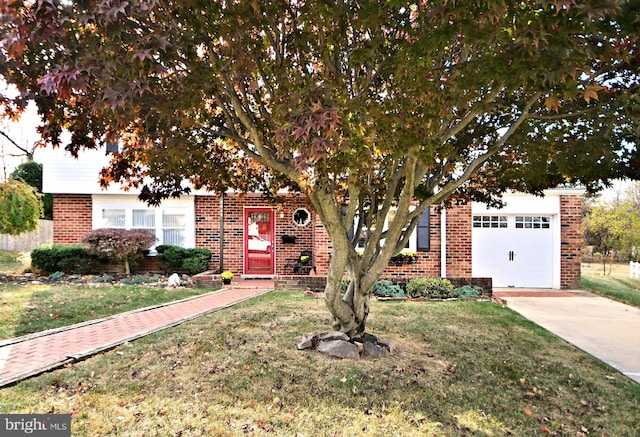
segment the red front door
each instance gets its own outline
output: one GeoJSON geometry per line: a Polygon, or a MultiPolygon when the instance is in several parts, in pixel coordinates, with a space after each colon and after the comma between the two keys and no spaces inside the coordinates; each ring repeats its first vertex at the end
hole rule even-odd
{"type": "Polygon", "coordinates": [[[246,208],[244,216],[244,273],[247,275],[273,275],[275,271],[274,266],[274,210],[267,208],[246,208]]]}

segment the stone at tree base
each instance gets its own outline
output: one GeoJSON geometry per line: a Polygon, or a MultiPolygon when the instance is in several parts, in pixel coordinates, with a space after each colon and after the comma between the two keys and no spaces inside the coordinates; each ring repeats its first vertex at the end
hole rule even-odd
{"type": "Polygon", "coordinates": [[[386,350],[374,343],[368,341],[363,344],[364,349],[363,356],[373,358],[386,358],[387,354],[386,350]]]}
{"type": "Polygon", "coordinates": [[[387,339],[381,340],[383,339],[378,339],[377,344],[382,347],[386,349],[389,353],[389,354],[393,355],[395,351],[397,346],[395,341],[391,339],[387,339]]]}
{"type": "Polygon", "coordinates": [[[348,341],[350,340],[348,336],[344,332],[338,331],[328,331],[330,332],[323,333],[318,335],[318,339],[321,341],[340,340],[348,341]]]}
{"type": "Polygon", "coordinates": [[[359,359],[360,355],[358,349],[358,347],[354,344],[344,340],[330,340],[326,341],[322,341],[317,347],[317,351],[337,358],[342,358],[359,359]]]}
{"type": "Polygon", "coordinates": [[[297,346],[298,350],[313,348],[318,344],[318,337],[312,334],[306,334],[304,335],[303,335],[301,340],[297,346]]]}

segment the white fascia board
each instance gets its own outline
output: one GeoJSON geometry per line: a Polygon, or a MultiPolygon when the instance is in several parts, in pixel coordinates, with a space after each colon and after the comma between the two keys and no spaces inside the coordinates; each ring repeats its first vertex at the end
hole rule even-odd
{"type": "Polygon", "coordinates": [[[502,208],[488,207],[485,203],[473,202],[472,209],[472,214],[499,214],[503,215],[510,214],[560,214],[560,193],[551,192],[545,193],[544,197],[520,193],[509,193],[502,196],[505,206],[502,208]]]}

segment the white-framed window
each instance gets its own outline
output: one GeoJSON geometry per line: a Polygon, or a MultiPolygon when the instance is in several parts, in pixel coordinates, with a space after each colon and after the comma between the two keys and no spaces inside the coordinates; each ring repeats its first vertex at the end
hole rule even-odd
{"type": "Polygon", "coordinates": [[[551,216],[515,216],[515,229],[550,229],[551,216]]]}
{"type": "Polygon", "coordinates": [[[184,196],[178,199],[166,199],[159,207],[151,207],[138,200],[135,195],[93,195],[93,229],[103,228],[146,229],[157,237],[156,245],[169,244],[184,247],[195,247],[195,209],[193,196],[184,196]]]}
{"type": "MultiPolygon", "coordinates": [[[[410,237],[402,252],[426,252],[430,251],[430,208],[427,208],[421,215],[419,222],[410,237]]],[[[360,250],[363,249],[364,238],[370,230],[366,228],[362,230],[363,237],[357,244],[356,249],[360,250]]],[[[387,222],[391,220],[395,217],[395,210],[390,210],[387,218],[387,222]]]]}
{"type": "Polygon", "coordinates": [[[507,216],[495,215],[473,215],[473,228],[508,228],[507,216]]]}

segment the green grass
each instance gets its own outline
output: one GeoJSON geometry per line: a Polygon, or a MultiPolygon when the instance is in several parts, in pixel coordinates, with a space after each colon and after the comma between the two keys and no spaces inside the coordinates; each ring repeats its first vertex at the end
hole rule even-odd
{"type": "Polygon", "coordinates": [[[0,339],[5,339],[103,317],[139,308],[168,302],[207,292],[212,290],[187,288],[169,289],[146,286],[105,285],[99,286],[71,286],[38,284],[20,285],[0,284],[0,339]]]}
{"type": "Polygon", "coordinates": [[[581,275],[581,281],[580,286],[603,296],[635,306],[640,308],[640,279],[629,279],[629,264],[616,264],[606,267],[606,273],[601,264],[583,264],[581,275]]]}
{"type": "Polygon", "coordinates": [[[45,413],[49,411],[73,415],[73,435],[216,436],[238,435],[375,436],[549,436],[636,436],[640,425],[640,386],[503,306],[486,302],[373,302],[368,331],[382,338],[394,338],[398,351],[388,359],[341,361],[310,351],[298,351],[296,345],[303,333],[326,331],[331,323],[323,301],[294,292],[275,292],[135,341],[68,367],[0,389],[0,413],[45,413]]]}
{"type": "Polygon", "coordinates": [[[19,272],[24,269],[24,266],[20,259],[21,254],[19,252],[11,251],[4,250],[0,249],[0,272],[19,272]]]}

